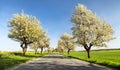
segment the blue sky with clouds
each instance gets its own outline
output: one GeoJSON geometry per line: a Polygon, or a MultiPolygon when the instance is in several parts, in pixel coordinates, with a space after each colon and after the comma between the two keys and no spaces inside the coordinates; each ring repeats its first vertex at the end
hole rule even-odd
{"type": "MultiPolygon", "coordinates": [[[[78,3],[83,4],[88,8],[94,12],[103,19],[104,19],[113,26],[115,32],[114,35],[117,38],[112,41],[108,43],[108,47],[106,48],[119,48],[120,46],[120,42],[119,44],[120,38],[120,0],[0,0],[0,50],[9,50],[7,51],[16,50],[21,50],[20,46],[19,48],[19,43],[14,41],[10,39],[9,39],[7,35],[8,35],[9,29],[7,25],[8,21],[12,18],[12,15],[16,13],[20,13],[22,9],[24,12],[30,15],[35,16],[39,19],[44,30],[47,30],[50,38],[51,38],[51,45],[52,47],[56,47],[57,45],[57,41],[62,33],[66,32],[70,34],[71,34],[72,31],[69,29],[72,27],[72,23],[71,23],[70,19],[74,10],[78,3]]],[[[81,48],[80,48],[78,49],[83,49],[81,48]]]]}

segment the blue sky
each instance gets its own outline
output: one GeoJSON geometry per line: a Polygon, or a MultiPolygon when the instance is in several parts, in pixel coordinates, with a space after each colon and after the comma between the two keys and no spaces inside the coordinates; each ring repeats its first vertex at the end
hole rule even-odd
{"type": "MultiPolygon", "coordinates": [[[[9,29],[7,25],[9,20],[11,19],[13,14],[17,13],[21,13],[22,10],[24,10],[24,12],[30,15],[35,16],[39,19],[44,30],[47,30],[50,38],[51,38],[51,44],[49,44],[53,47],[55,47],[57,46],[57,42],[61,34],[64,34],[62,33],[66,32],[70,34],[71,34],[72,31],[69,29],[72,27],[72,23],[71,23],[70,19],[74,10],[78,3],[83,4],[88,7],[88,8],[94,12],[103,19],[104,19],[113,26],[114,32],[115,30],[114,36],[117,38],[108,43],[108,47],[106,48],[119,48],[120,46],[120,42],[119,44],[120,38],[120,0],[0,0],[0,50],[5,51],[5,50],[8,51],[14,50],[13,51],[17,50],[21,50],[21,49],[18,42],[16,42],[8,38],[9,29]]],[[[76,48],[79,49],[84,49],[82,48],[76,48]]]]}

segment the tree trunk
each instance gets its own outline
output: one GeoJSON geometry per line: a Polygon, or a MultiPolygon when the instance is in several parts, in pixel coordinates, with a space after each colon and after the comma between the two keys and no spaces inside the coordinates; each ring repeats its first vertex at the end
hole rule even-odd
{"type": "Polygon", "coordinates": [[[23,47],[23,55],[25,56],[26,55],[27,47],[23,47]]]}
{"type": "Polygon", "coordinates": [[[90,58],[90,49],[86,50],[88,55],[88,58],[90,58]]]}
{"type": "Polygon", "coordinates": [[[27,49],[27,45],[28,45],[26,41],[25,41],[24,52],[23,50],[23,55],[26,55],[27,49]]]}
{"type": "Polygon", "coordinates": [[[27,49],[27,44],[25,40],[22,44],[21,42],[21,45],[20,45],[23,51],[23,54],[25,57],[27,49]]]}
{"type": "Polygon", "coordinates": [[[41,47],[41,55],[43,51],[43,47],[41,47]]]}
{"type": "Polygon", "coordinates": [[[88,58],[90,58],[90,50],[92,46],[92,44],[89,45],[89,47],[86,45],[88,44],[84,45],[84,47],[87,52],[88,58]]]}
{"type": "Polygon", "coordinates": [[[70,52],[70,49],[68,49],[68,56],[70,52]]]}

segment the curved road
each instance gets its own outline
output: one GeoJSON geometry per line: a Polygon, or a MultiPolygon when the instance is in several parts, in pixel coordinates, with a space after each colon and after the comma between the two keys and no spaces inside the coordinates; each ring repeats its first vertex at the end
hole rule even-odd
{"type": "Polygon", "coordinates": [[[102,66],[95,64],[83,61],[76,59],[65,57],[61,55],[55,54],[50,54],[52,55],[43,56],[45,57],[38,58],[34,60],[30,61],[27,62],[14,67],[10,69],[7,70],[116,70],[111,68],[110,68],[103,66],[102,66]]]}

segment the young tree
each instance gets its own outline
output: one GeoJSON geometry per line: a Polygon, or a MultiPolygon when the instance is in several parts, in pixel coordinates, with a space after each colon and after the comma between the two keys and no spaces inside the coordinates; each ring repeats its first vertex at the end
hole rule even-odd
{"type": "Polygon", "coordinates": [[[54,48],[50,47],[48,47],[47,50],[50,54],[51,53],[54,51],[54,48]]]}
{"type": "Polygon", "coordinates": [[[94,14],[91,10],[87,9],[84,5],[80,4],[79,3],[77,7],[76,7],[71,19],[71,20],[74,24],[74,26],[72,28],[74,38],[77,40],[77,43],[83,46],[87,52],[88,56],[89,59],[90,57],[90,50],[92,46],[98,47],[97,46],[101,47],[103,46],[107,46],[106,43],[107,42],[113,39],[113,31],[112,26],[105,21],[101,20],[100,17],[97,17],[96,14],[94,14]]]}
{"type": "Polygon", "coordinates": [[[38,43],[39,48],[41,48],[41,55],[43,51],[43,48],[48,48],[50,43],[50,39],[48,37],[46,32],[43,32],[43,34],[42,38],[37,39],[39,40],[38,43]]]}
{"type": "Polygon", "coordinates": [[[57,49],[58,52],[62,52],[63,53],[64,52],[64,48],[62,44],[62,40],[58,40],[58,44],[57,49]]]}
{"type": "Polygon", "coordinates": [[[43,37],[43,32],[42,27],[41,27],[38,25],[34,26],[39,28],[35,28],[34,30],[34,34],[35,32],[36,34],[35,33],[36,37],[31,39],[34,41],[34,42],[29,45],[31,49],[32,49],[36,52],[34,53],[37,54],[39,47],[39,43],[37,42],[41,41],[41,40],[43,37]]]}
{"type": "Polygon", "coordinates": [[[29,45],[31,49],[32,49],[36,52],[34,53],[37,54],[39,47],[38,48],[37,43],[33,42],[35,43],[33,43],[29,45]]]}
{"type": "Polygon", "coordinates": [[[42,53],[44,48],[49,48],[49,43],[50,39],[48,37],[46,32],[42,32],[40,33],[39,34],[39,35],[35,42],[31,44],[30,43],[30,48],[35,50],[35,53],[37,53],[37,51],[40,47],[41,51],[41,55],[42,53]]]}
{"type": "Polygon", "coordinates": [[[20,45],[23,50],[23,54],[24,56],[27,50],[27,46],[32,43],[38,38],[38,34],[42,31],[42,28],[38,25],[40,25],[40,23],[36,18],[36,17],[29,16],[29,15],[23,13],[23,12],[20,14],[14,14],[12,19],[10,20],[8,25],[11,29],[9,34],[8,37],[16,41],[20,42],[21,45],[20,45]]]}
{"type": "Polygon", "coordinates": [[[75,47],[75,43],[74,40],[72,36],[66,33],[65,33],[60,37],[59,44],[59,45],[64,47],[64,49],[66,49],[68,53],[69,54],[72,49],[73,51],[75,47]]]}

